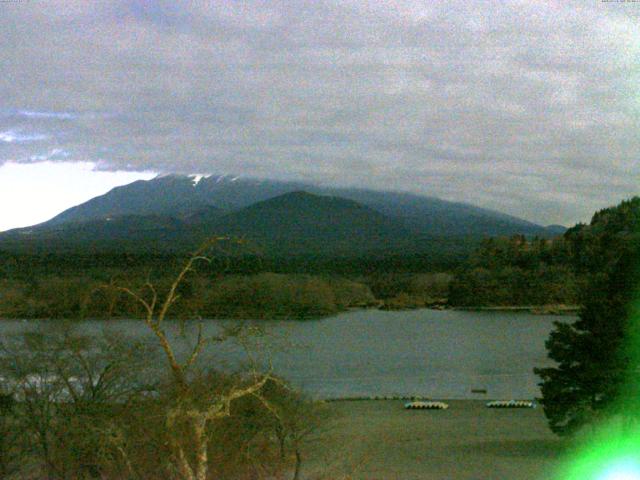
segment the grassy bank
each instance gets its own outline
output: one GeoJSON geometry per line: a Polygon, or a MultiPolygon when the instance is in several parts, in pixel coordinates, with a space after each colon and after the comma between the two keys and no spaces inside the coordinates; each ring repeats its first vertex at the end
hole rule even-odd
{"type": "Polygon", "coordinates": [[[402,401],[383,401],[335,401],[327,404],[330,414],[328,423],[317,441],[309,445],[303,478],[338,478],[371,479],[471,480],[484,479],[536,480],[553,478],[551,472],[560,463],[565,444],[549,431],[541,409],[487,409],[482,401],[449,401],[450,409],[442,411],[404,411],[402,401]]]}

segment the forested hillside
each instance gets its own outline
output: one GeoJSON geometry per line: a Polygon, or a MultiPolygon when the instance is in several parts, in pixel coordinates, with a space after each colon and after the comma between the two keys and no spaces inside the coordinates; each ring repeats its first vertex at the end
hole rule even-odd
{"type": "Polygon", "coordinates": [[[635,197],[614,207],[604,209],[595,213],[589,225],[579,224],[570,229],[563,235],[554,239],[527,239],[521,236],[485,240],[465,264],[458,268],[450,290],[449,303],[455,306],[497,306],[516,305],[583,304],[582,293],[589,279],[595,275],[604,275],[629,248],[640,243],[640,197],[635,197]]]}
{"type": "MultiPolygon", "coordinates": [[[[251,243],[234,244],[214,254],[212,262],[199,265],[197,274],[185,282],[181,298],[174,310],[176,316],[193,316],[253,318],[302,318],[329,315],[351,308],[375,306],[382,308],[418,308],[428,306],[476,307],[553,306],[552,311],[583,304],[584,287],[596,276],[605,274],[634,245],[640,244],[640,197],[597,212],[589,225],[578,224],[561,236],[551,239],[521,236],[486,238],[474,251],[471,239],[427,239],[423,241],[424,253],[393,251],[383,255],[361,253],[354,257],[304,254],[269,256],[253,252],[251,243]],[[470,249],[474,253],[464,259],[470,249]]],[[[78,318],[139,315],[136,305],[117,297],[108,287],[112,281],[141,287],[148,276],[161,288],[183,262],[185,256],[175,253],[140,253],[110,252],[81,252],[24,254],[0,252],[0,318],[78,318]]],[[[365,218],[368,232],[377,232],[383,243],[401,229],[385,217],[357,204],[327,197],[318,205],[323,206],[338,202],[344,215],[338,219],[341,228],[365,218]]],[[[317,205],[317,196],[299,193],[270,200],[244,211],[245,218],[236,215],[238,232],[247,224],[259,231],[262,224],[277,221],[278,215],[263,215],[291,207],[288,198],[293,195],[317,205]]],[[[290,225],[289,237],[300,227],[311,233],[323,222],[321,209],[317,215],[306,217],[303,225],[290,225]]],[[[348,234],[337,229],[337,240],[347,246],[348,234]]],[[[322,234],[308,239],[321,243],[322,234]]]]}

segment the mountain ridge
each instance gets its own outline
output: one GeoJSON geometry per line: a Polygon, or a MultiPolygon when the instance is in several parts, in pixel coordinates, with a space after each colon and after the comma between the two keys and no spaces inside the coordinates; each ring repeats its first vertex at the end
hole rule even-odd
{"type": "Polygon", "coordinates": [[[304,254],[340,255],[344,256],[359,255],[392,250],[411,244],[417,240],[401,222],[351,200],[299,191],[295,191],[271,198],[225,214],[215,207],[208,207],[195,215],[183,219],[155,214],[151,215],[124,215],[42,226],[28,230],[17,230],[0,235],[0,247],[18,244],[28,249],[30,244],[40,251],[45,245],[52,250],[121,250],[176,251],[192,249],[211,236],[228,235],[247,238],[260,253],[271,255],[304,254]]]}
{"type": "Polygon", "coordinates": [[[556,228],[549,229],[518,218],[466,204],[406,193],[376,191],[364,189],[345,189],[266,180],[242,179],[235,177],[203,177],[168,175],[115,188],[105,194],[71,208],[36,226],[0,233],[0,249],[40,250],[52,249],[89,248],[93,251],[126,249],[148,249],[152,251],[181,251],[191,248],[209,235],[228,234],[250,238],[270,255],[307,254],[354,256],[385,252],[389,254],[424,252],[428,249],[425,239],[444,238],[480,239],[489,236],[509,236],[514,234],[547,237],[563,233],[556,228]]]}
{"type": "MultiPolygon", "coordinates": [[[[512,233],[545,234],[545,227],[517,217],[466,203],[445,200],[435,197],[405,192],[370,190],[372,189],[329,187],[299,182],[234,177],[219,175],[204,176],[167,174],[148,180],[139,180],[127,185],[117,187],[106,193],[62,212],[51,219],[36,226],[57,224],[127,214],[157,214],[173,216],[179,218],[194,213],[198,210],[213,207],[228,211],[237,210],[263,200],[294,191],[305,191],[322,195],[343,197],[369,206],[391,216],[404,217],[418,229],[434,229],[438,231],[428,233],[449,235],[454,234],[507,234],[512,233]],[[448,216],[450,220],[443,222],[420,222],[415,219],[426,216],[448,216]],[[479,227],[460,228],[460,224],[470,220],[484,224],[479,227]]],[[[554,232],[558,231],[557,226],[551,226],[554,232]]]]}

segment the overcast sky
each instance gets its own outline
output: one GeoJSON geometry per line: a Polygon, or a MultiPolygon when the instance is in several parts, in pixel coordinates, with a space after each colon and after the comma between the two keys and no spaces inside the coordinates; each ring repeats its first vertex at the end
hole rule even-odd
{"type": "MultiPolygon", "coordinates": [[[[199,173],[223,173],[411,191],[492,208],[544,224],[587,221],[593,211],[639,193],[640,167],[640,3],[591,0],[447,1],[321,0],[210,1],[190,0],[17,0],[0,4],[0,162],[32,163],[32,168],[51,168],[51,162],[92,162],[98,170],[199,173]]],[[[74,187],[59,176],[50,177],[63,189],[74,187]]],[[[24,175],[20,180],[29,189],[29,175],[24,175]]]]}

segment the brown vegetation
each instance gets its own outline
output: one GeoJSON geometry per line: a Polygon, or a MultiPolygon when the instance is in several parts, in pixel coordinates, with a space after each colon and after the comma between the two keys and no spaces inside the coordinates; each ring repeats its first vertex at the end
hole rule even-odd
{"type": "Polygon", "coordinates": [[[165,321],[172,306],[178,302],[184,282],[193,273],[196,262],[207,261],[204,248],[191,257],[163,294],[148,280],[139,290],[113,282],[89,293],[101,293],[109,305],[118,292],[134,301],[144,313],[143,320],[155,337],[153,344],[163,357],[160,375],[144,371],[147,367],[158,363],[145,356],[150,345],[128,343],[122,339],[106,338],[102,341],[77,335],[69,326],[52,324],[53,331],[26,334],[19,338],[3,342],[0,368],[3,405],[0,426],[3,438],[16,438],[11,444],[0,442],[0,468],[18,478],[77,479],[146,479],[207,480],[215,478],[281,478],[290,471],[298,479],[302,461],[302,441],[314,429],[318,418],[314,404],[291,390],[269,371],[260,372],[260,364],[251,354],[248,370],[225,374],[217,365],[203,365],[200,354],[207,343],[235,340],[242,342],[245,331],[239,327],[214,338],[206,338],[199,327],[191,352],[181,357],[174,348],[165,321]],[[155,384],[145,385],[145,380],[157,378],[155,384]]]}
{"type": "MultiPolygon", "coordinates": [[[[177,298],[170,313],[173,318],[192,318],[196,316],[206,318],[273,319],[299,319],[323,317],[355,308],[379,307],[385,309],[438,308],[447,304],[449,286],[454,276],[444,273],[404,274],[377,275],[352,279],[343,277],[300,274],[280,274],[267,272],[249,275],[221,275],[214,278],[199,276],[187,278],[180,284],[177,298]]],[[[0,284],[0,318],[57,319],[106,318],[144,318],[146,308],[116,287],[123,273],[106,282],[89,277],[52,275],[41,277],[32,282],[3,280],[0,284]]],[[[171,286],[167,276],[153,280],[158,293],[166,294],[171,286]]],[[[144,281],[130,286],[134,289],[144,288],[144,281]]]]}

